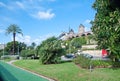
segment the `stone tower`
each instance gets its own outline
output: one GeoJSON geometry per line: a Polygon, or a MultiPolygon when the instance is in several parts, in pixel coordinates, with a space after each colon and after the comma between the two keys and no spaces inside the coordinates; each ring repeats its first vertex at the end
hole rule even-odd
{"type": "Polygon", "coordinates": [[[79,35],[85,33],[85,28],[81,23],[79,26],[78,33],[79,35]]]}
{"type": "Polygon", "coordinates": [[[72,29],[70,29],[69,32],[69,34],[74,34],[74,30],[72,29]]]}

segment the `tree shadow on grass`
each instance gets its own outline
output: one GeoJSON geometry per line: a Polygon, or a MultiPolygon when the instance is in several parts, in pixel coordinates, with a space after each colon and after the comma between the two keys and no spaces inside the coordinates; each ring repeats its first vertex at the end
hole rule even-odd
{"type": "Polygon", "coordinates": [[[0,66],[0,81],[19,81],[6,69],[5,69],[4,65],[3,67],[1,63],[0,66]]]}
{"type": "Polygon", "coordinates": [[[120,68],[120,62],[112,62],[112,66],[111,69],[115,70],[119,70],[120,68]]]}

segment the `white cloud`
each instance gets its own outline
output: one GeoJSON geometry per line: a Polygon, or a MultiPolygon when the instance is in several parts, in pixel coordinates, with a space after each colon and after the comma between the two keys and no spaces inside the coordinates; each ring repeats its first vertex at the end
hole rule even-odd
{"type": "Polygon", "coordinates": [[[50,9],[46,11],[39,11],[35,14],[32,14],[32,16],[38,19],[43,19],[48,20],[46,19],[51,19],[56,15],[50,11],[52,10],[50,9]]]}
{"type": "Polygon", "coordinates": [[[7,16],[1,16],[1,20],[5,22],[10,24],[13,23],[17,23],[19,21],[14,19],[15,18],[11,18],[7,16]]]}
{"type": "MultiPolygon", "coordinates": [[[[31,36],[27,35],[21,36],[23,35],[17,35],[16,37],[16,41],[23,42],[28,45],[31,45],[32,42],[34,42],[38,45],[43,41],[47,39],[48,38],[53,36],[53,34],[46,34],[48,35],[39,36],[41,37],[35,38],[33,39],[31,36]]],[[[12,36],[11,39],[13,40],[12,36]]]]}
{"type": "Polygon", "coordinates": [[[90,31],[91,29],[90,30],[91,25],[91,23],[90,25],[91,20],[87,19],[82,23],[85,25],[85,31],[90,31]]]}
{"type": "Polygon", "coordinates": [[[16,1],[16,3],[20,8],[25,9],[25,8],[24,4],[18,1],[16,1]]]}
{"type": "Polygon", "coordinates": [[[33,0],[28,0],[28,2],[33,2],[33,0]]]}
{"type": "Polygon", "coordinates": [[[53,2],[57,1],[55,0],[49,0],[47,1],[53,2]]]}
{"type": "Polygon", "coordinates": [[[0,6],[5,7],[7,6],[4,4],[5,3],[0,2],[0,6]]]}
{"type": "Polygon", "coordinates": [[[3,7],[4,7],[10,10],[13,10],[17,7],[13,6],[13,4],[9,3],[11,4],[6,4],[2,2],[0,2],[0,6],[3,7]]]}
{"type": "Polygon", "coordinates": [[[30,14],[30,16],[34,17],[34,18],[47,20],[48,19],[52,19],[55,15],[56,14],[52,12],[52,9],[48,9],[48,10],[43,6],[42,5],[43,2],[47,1],[48,2],[53,2],[57,0],[34,0],[36,1],[32,0],[20,0],[22,1],[17,1],[13,2],[15,1],[10,1],[10,2],[6,4],[7,3],[0,2],[0,7],[3,7],[12,11],[16,11],[16,13],[18,9],[22,9],[29,14],[30,14]]]}
{"type": "Polygon", "coordinates": [[[6,30],[1,29],[0,28],[0,33],[2,33],[6,30]]]}
{"type": "Polygon", "coordinates": [[[0,33],[5,33],[5,29],[3,24],[0,24],[0,33]]]}
{"type": "Polygon", "coordinates": [[[48,38],[53,36],[53,34],[46,34],[48,35],[44,35],[39,37],[41,40],[42,41],[46,40],[48,38]]]}
{"type": "Polygon", "coordinates": [[[17,35],[16,37],[16,41],[23,42],[28,45],[32,44],[31,43],[31,37],[27,35],[23,36],[21,35],[17,35]]]}
{"type": "Polygon", "coordinates": [[[37,2],[45,2],[43,1],[55,2],[57,0],[35,0],[37,1],[31,0],[26,0],[29,2],[34,2],[32,1],[37,2]]]}
{"type": "Polygon", "coordinates": [[[91,20],[88,19],[84,21],[84,24],[90,24],[91,20]]]}

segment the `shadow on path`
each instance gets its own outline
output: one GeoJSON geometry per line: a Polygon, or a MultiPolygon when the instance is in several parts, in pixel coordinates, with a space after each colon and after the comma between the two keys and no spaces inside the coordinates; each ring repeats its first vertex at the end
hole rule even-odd
{"type": "Polygon", "coordinates": [[[8,67],[7,64],[5,64],[1,62],[0,63],[0,78],[1,80],[0,81],[18,81],[6,68],[5,70],[5,66],[8,67]]]}
{"type": "Polygon", "coordinates": [[[0,81],[4,81],[1,73],[0,74],[0,81]]]}
{"type": "Polygon", "coordinates": [[[44,78],[41,77],[30,72],[17,68],[11,65],[4,62],[0,61],[0,78],[1,80],[0,81],[50,81],[48,79],[44,78]]]}

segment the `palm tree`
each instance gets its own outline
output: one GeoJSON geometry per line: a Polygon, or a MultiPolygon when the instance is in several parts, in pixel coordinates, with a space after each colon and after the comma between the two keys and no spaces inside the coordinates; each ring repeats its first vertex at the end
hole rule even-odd
{"type": "Polygon", "coordinates": [[[15,54],[15,41],[16,33],[22,34],[23,36],[22,31],[16,24],[11,24],[6,30],[6,34],[8,34],[12,33],[13,35],[13,54],[15,54]]]}

